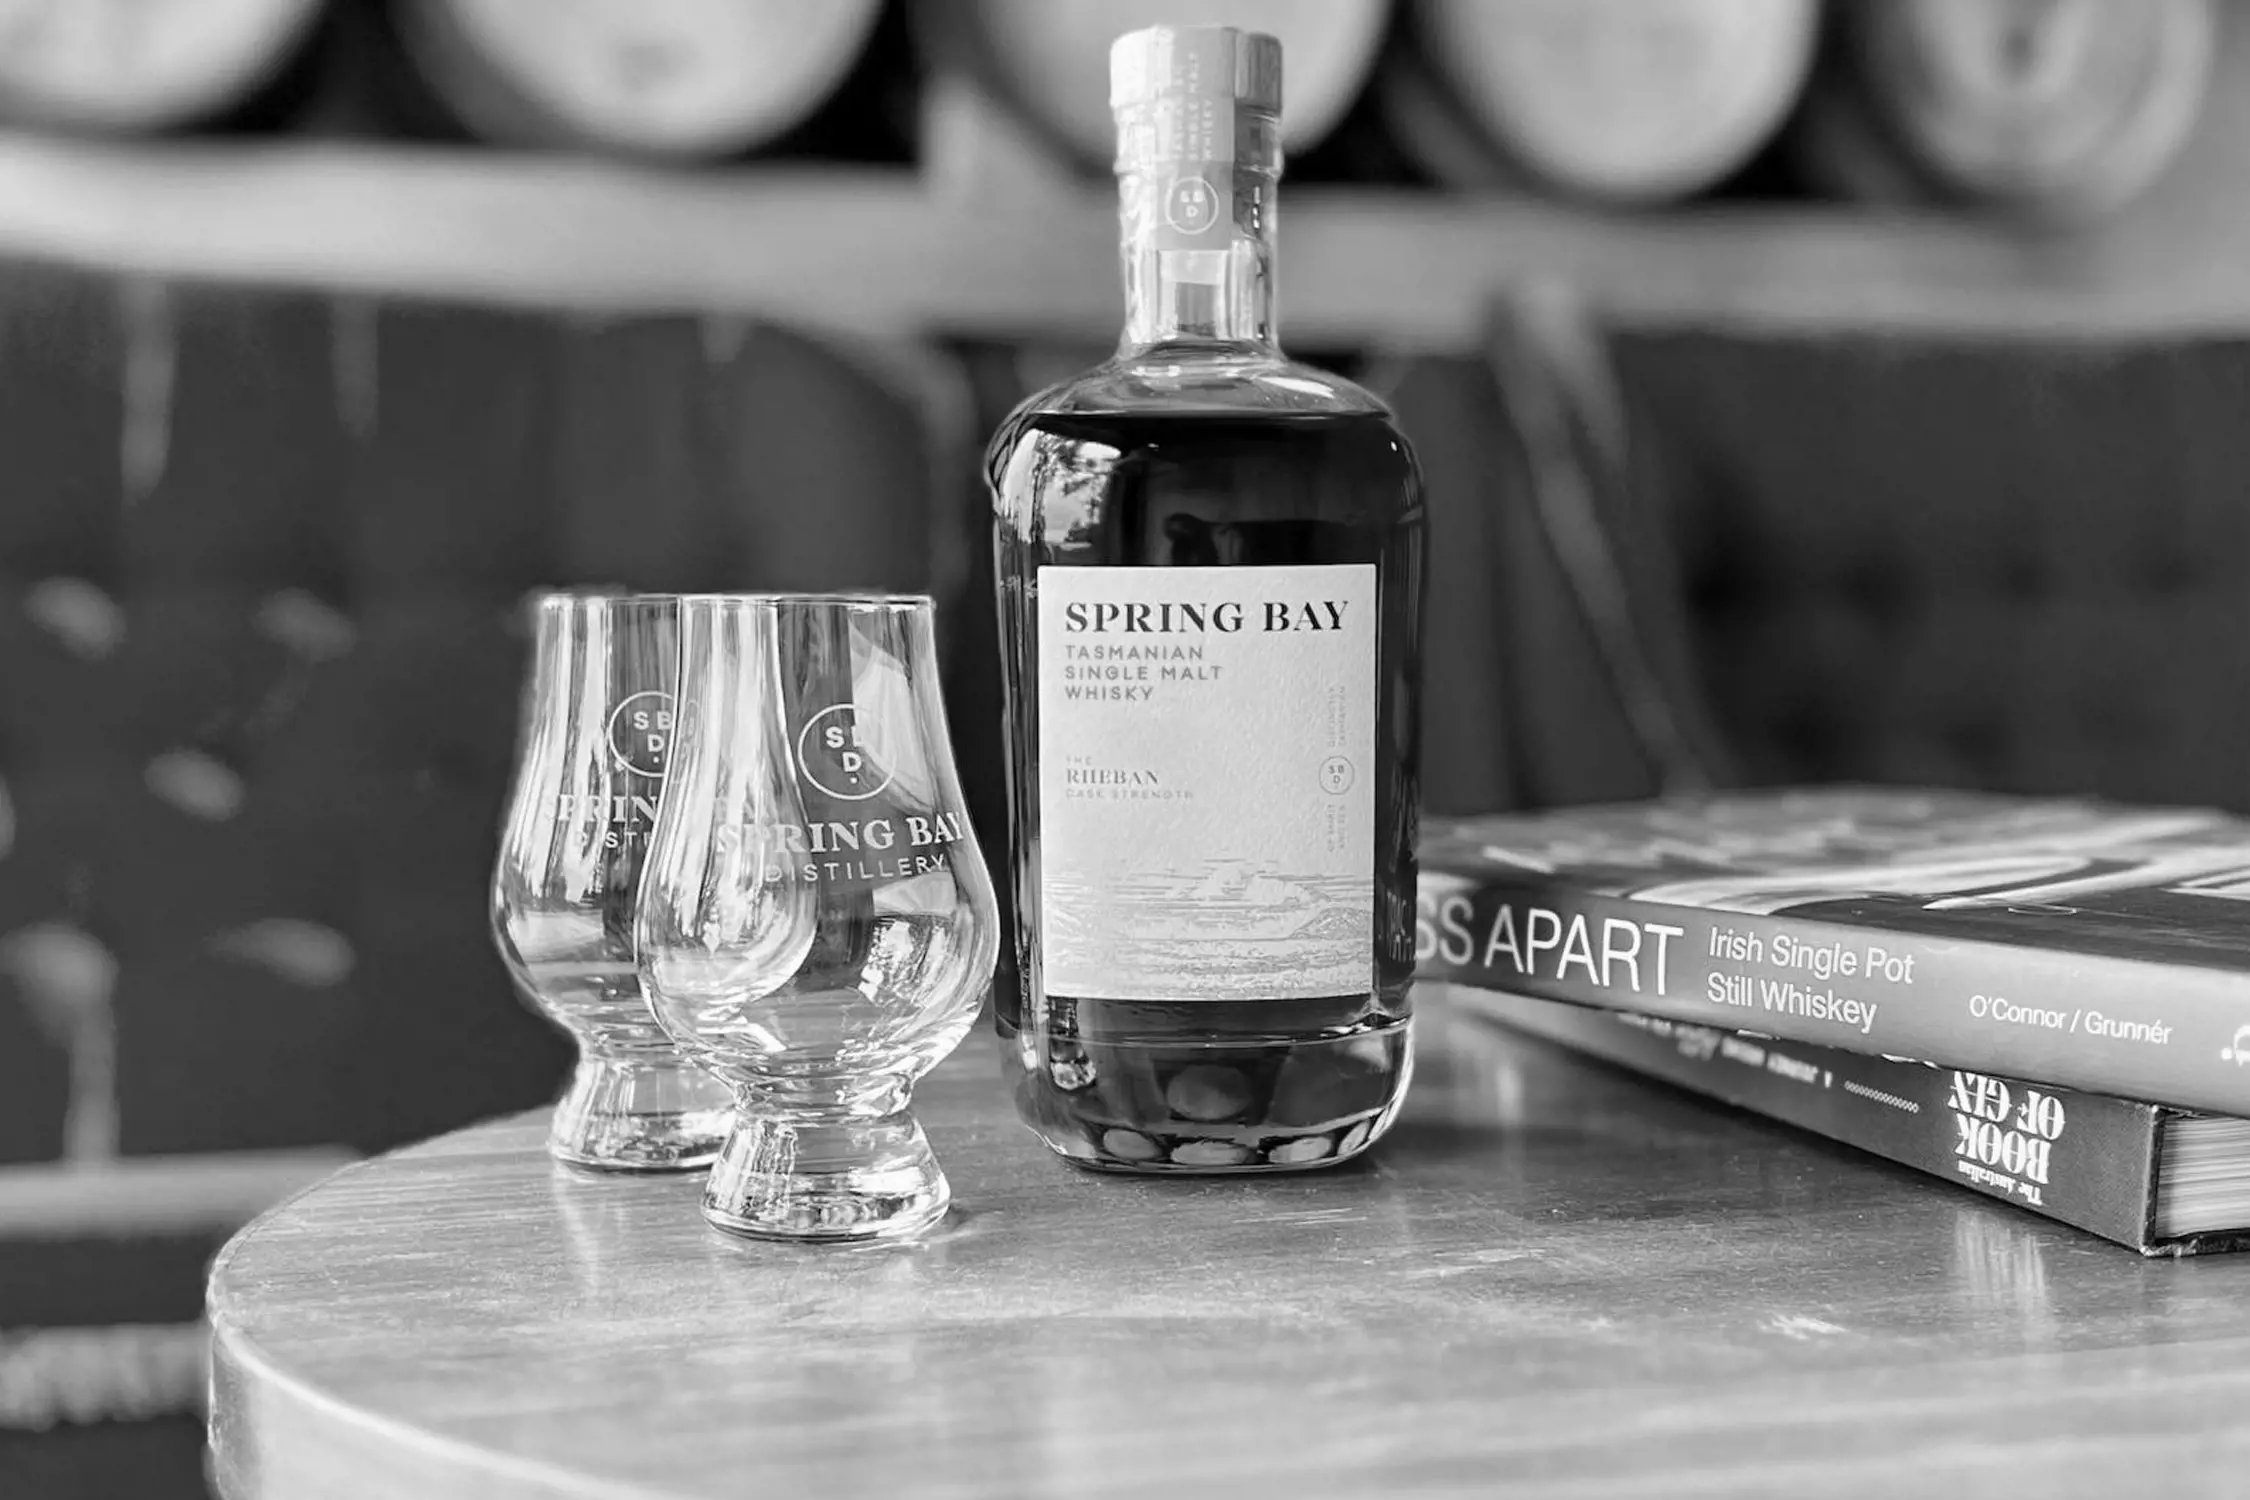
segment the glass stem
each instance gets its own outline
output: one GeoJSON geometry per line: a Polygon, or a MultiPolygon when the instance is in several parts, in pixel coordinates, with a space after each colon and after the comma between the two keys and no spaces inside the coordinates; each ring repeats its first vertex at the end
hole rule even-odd
{"type": "Polygon", "coordinates": [[[897,1109],[875,1115],[840,1106],[811,1106],[752,1090],[743,1095],[735,1125],[707,1182],[702,1207],[708,1222],[737,1234],[803,1240],[884,1238],[918,1231],[946,1213],[951,1191],[920,1126],[899,1096],[897,1109]]]}
{"type": "Polygon", "coordinates": [[[549,1141],[551,1154],[572,1164],[609,1170],[644,1171],[686,1170],[705,1166],[716,1157],[728,1122],[729,1092],[720,1081],[680,1061],[651,1056],[620,1056],[587,1047],[552,1115],[549,1141]]]}

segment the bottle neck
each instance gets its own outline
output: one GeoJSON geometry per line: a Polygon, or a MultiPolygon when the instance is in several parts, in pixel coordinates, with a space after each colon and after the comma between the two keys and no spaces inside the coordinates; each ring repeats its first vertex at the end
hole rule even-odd
{"type": "Polygon", "coordinates": [[[1201,178],[1180,178],[1168,174],[1128,175],[1120,179],[1121,253],[1127,313],[1119,352],[1129,354],[1157,345],[1191,343],[1276,351],[1274,320],[1274,173],[1238,167],[1231,179],[1211,185],[1232,199],[1231,223],[1184,236],[1176,226],[1209,209],[1201,178]]]}

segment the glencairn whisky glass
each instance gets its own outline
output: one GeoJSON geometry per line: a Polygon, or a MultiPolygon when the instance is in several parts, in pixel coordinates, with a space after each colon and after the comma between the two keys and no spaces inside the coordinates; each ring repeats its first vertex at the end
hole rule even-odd
{"type": "Polygon", "coordinates": [[[705,1219],[727,1232],[795,1241],[908,1236],[944,1215],[951,1190],[910,1107],[911,1087],[970,1031],[993,971],[998,945],[996,899],[961,796],[937,680],[930,601],[916,596],[690,596],[682,600],[679,738],[644,877],[635,942],[643,985],[658,1021],[685,1053],[734,1089],[735,1122],[701,1200],[705,1219]]]}
{"type": "Polygon", "coordinates": [[[523,998],[575,1040],[581,1054],[572,1078],[553,1111],[548,1150],[561,1161],[606,1170],[676,1170],[704,1166],[715,1158],[727,1126],[731,1096],[723,1084],[689,1065],[655,1022],[642,993],[632,950],[632,927],[644,862],[671,756],[678,638],[676,601],[672,597],[556,593],[536,600],[533,655],[523,701],[515,775],[492,885],[491,921],[497,946],[523,998]]]}

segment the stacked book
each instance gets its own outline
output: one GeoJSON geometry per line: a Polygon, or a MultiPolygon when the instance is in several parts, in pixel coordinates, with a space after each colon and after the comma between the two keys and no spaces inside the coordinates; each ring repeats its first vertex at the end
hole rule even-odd
{"type": "Polygon", "coordinates": [[[2250,1247],[2250,821],[2211,811],[1935,791],[1845,787],[1720,794],[1527,815],[1433,821],[1424,836],[1417,928],[1417,973],[1461,1010],[1943,1177],[2156,1256],[2250,1247]]]}

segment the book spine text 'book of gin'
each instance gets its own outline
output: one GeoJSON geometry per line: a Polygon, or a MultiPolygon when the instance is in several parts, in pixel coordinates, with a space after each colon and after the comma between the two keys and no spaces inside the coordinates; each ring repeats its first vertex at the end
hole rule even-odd
{"type": "Polygon", "coordinates": [[[1823,1136],[2148,1253],[2173,1253],[2203,1247],[2203,1241],[2161,1239],[2152,1223],[2163,1132],[2173,1112],[2135,1101],[1757,1036],[1753,1034],[1447,985],[1440,997],[1461,1012],[1557,1043],[1591,1057],[1823,1136]]]}

